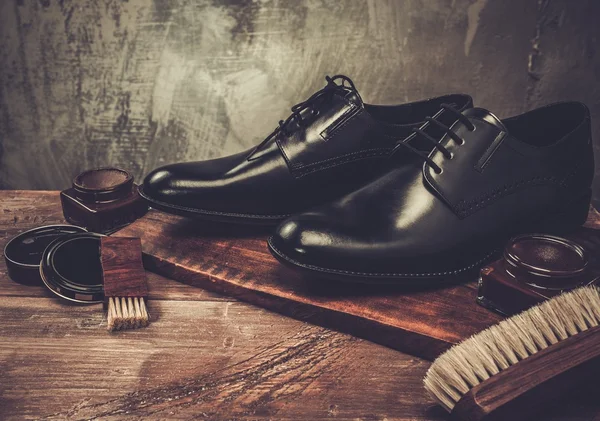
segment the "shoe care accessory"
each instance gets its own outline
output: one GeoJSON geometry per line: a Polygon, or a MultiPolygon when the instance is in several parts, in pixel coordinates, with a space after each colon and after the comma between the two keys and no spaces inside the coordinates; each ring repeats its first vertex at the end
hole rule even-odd
{"type": "Polygon", "coordinates": [[[424,380],[425,389],[448,411],[454,420],[491,421],[529,419],[538,410],[552,402],[578,384],[583,384],[600,369],[600,295],[597,286],[587,286],[555,297],[526,311],[505,320],[456,345],[436,359],[428,371],[424,380]]]}
{"type": "Polygon", "coordinates": [[[114,330],[147,326],[149,319],[145,300],[148,294],[148,289],[142,261],[141,240],[137,238],[108,237],[101,234],[87,232],[84,228],[67,225],[52,225],[39,227],[20,234],[9,241],[5,247],[4,254],[9,277],[16,282],[27,285],[44,285],[55,295],[70,302],[89,304],[105,302],[108,310],[108,330],[114,330]]]}
{"type": "Polygon", "coordinates": [[[9,277],[15,282],[27,285],[39,285],[43,283],[40,274],[40,264],[43,253],[47,246],[55,240],[62,237],[78,233],[86,233],[85,229],[80,227],[68,225],[49,225],[35,228],[20,234],[8,241],[4,249],[4,257],[9,277]]]}
{"type": "Polygon", "coordinates": [[[86,171],[81,173],[73,180],[72,187],[61,192],[60,196],[64,215],[68,222],[84,227],[90,231],[107,234],[125,226],[144,215],[148,209],[148,205],[140,196],[132,175],[127,171],[116,168],[100,168],[86,171]]]}
{"type": "Polygon", "coordinates": [[[101,264],[103,273],[105,304],[107,308],[107,326],[109,331],[137,328],[147,326],[149,321],[145,300],[148,294],[148,289],[146,281],[146,274],[143,267],[141,240],[137,238],[103,237],[101,241],[101,264]]]}
{"type": "Polygon", "coordinates": [[[596,256],[600,256],[600,233],[595,229],[584,228],[564,238],[545,234],[528,234],[517,236],[510,240],[504,250],[502,258],[482,268],[480,274],[477,302],[485,307],[504,315],[512,315],[564,292],[580,287],[596,283],[600,277],[600,266],[596,256]]]}
{"type": "Polygon", "coordinates": [[[43,252],[40,268],[40,273],[43,281],[47,288],[59,297],[72,302],[83,303],[100,303],[104,300],[102,270],[100,263],[100,241],[103,236],[95,233],[81,233],[63,236],[50,243],[43,252]]]}

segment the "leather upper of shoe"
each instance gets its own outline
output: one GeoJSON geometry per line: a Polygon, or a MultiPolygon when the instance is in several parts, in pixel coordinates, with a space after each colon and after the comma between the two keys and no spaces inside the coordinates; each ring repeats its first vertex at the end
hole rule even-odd
{"type": "MultiPolygon", "coordinates": [[[[408,138],[389,159],[395,163],[390,171],[356,191],[330,203],[290,218],[283,222],[269,242],[276,253],[297,264],[326,271],[355,275],[408,277],[449,275],[462,272],[488,258],[491,251],[513,235],[523,231],[535,231],[545,216],[562,212],[574,202],[581,201],[586,207],[594,170],[589,113],[582,103],[559,103],[501,121],[488,111],[479,108],[467,109],[427,156],[420,156],[409,146],[417,135],[408,138]]],[[[427,132],[428,123],[421,128],[427,132]]]]}
{"type": "Polygon", "coordinates": [[[222,158],[205,161],[172,164],[156,169],[147,176],[143,185],[143,194],[152,200],[179,207],[232,215],[250,215],[282,217],[338,197],[356,189],[380,173],[382,160],[389,155],[397,142],[410,134],[413,128],[420,126],[427,115],[438,113],[443,103],[450,103],[461,110],[472,106],[472,99],[466,95],[448,95],[419,102],[394,106],[385,106],[365,104],[350,80],[344,76],[327,77],[327,85],[308,99],[292,108],[292,113],[286,121],[280,121],[279,127],[258,146],[247,151],[222,158]]]}

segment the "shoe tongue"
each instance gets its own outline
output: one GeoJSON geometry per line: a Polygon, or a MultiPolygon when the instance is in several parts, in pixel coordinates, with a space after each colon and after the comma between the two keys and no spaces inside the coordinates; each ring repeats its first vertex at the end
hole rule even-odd
{"type": "Polygon", "coordinates": [[[505,126],[494,114],[487,110],[482,108],[471,108],[464,111],[463,114],[464,116],[476,118],[484,121],[495,126],[501,130],[507,131],[505,126]]]}

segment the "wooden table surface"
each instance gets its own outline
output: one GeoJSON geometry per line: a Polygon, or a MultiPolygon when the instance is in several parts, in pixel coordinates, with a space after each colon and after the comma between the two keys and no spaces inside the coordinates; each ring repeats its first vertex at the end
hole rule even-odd
{"type": "MultiPolygon", "coordinates": [[[[430,363],[363,340],[291,319],[149,273],[149,307],[152,323],[148,328],[109,334],[101,305],[75,306],[59,301],[41,286],[24,286],[9,280],[3,260],[0,264],[0,419],[100,419],[315,420],[446,420],[447,416],[424,392],[421,381],[430,363]]],[[[18,233],[38,226],[64,222],[57,192],[0,191],[0,247],[18,233]]],[[[600,409],[597,397],[600,387],[592,385],[554,404],[539,420],[600,420],[600,409]]]]}

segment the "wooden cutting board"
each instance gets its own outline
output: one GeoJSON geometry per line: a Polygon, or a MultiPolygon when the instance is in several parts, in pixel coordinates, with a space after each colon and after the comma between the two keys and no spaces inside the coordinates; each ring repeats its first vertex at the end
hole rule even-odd
{"type": "MultiPolygon", "coordinates": [[[[151,210],[147,215],[113,235],[141,237],[147,269],[182,282],[235,297],[247,302],[296,318],[341,331],[421,357],[431,360],[454,344],[498,321],[502,318],[475,303],[477,289],[475,282],[426,290],[400,288],[395,286],[351,285],[306,277],[280,265],[268,252],[266,242],[270,229],[250,226],[234,226],[188,219],[151,210]]],[[[600,221],[596,211],[592,211],[587,225],[600,228],[600,221]]]]}

